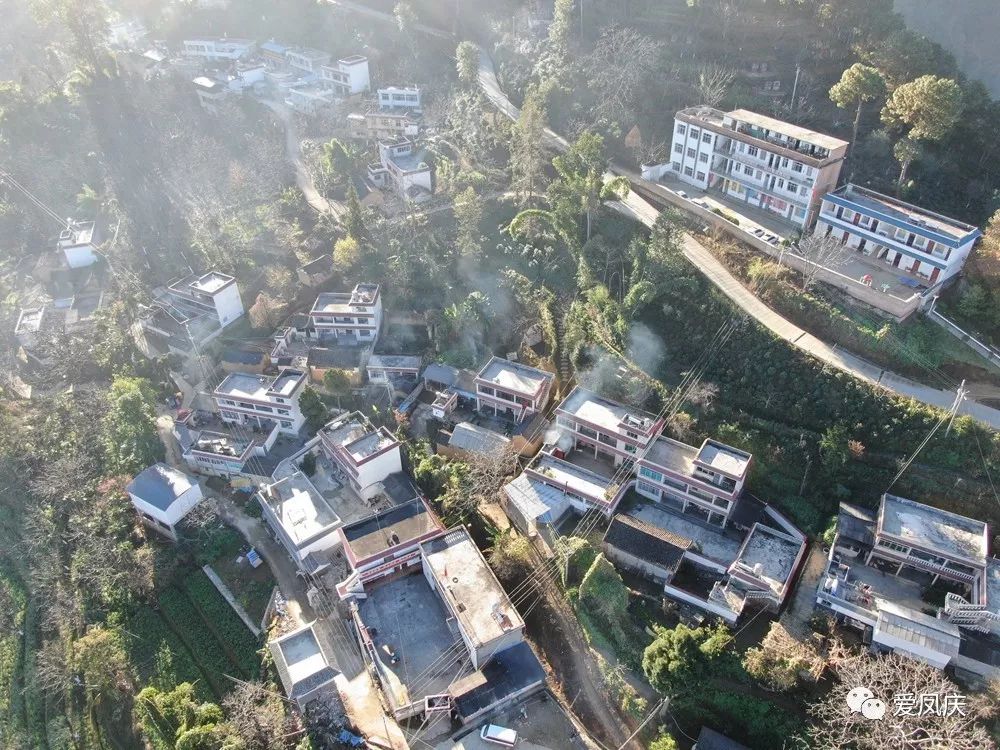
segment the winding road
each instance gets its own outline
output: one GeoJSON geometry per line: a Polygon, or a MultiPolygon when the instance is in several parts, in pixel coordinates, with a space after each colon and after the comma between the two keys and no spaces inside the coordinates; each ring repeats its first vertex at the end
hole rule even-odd
{"type": "MultiPolygon", "coordinates": [[[[822,362],[896,394],[945,410],[952,408],[957,393],[925,385],[883,368],[820,340],[771,309],[744,286],[712,253],[689,234],[685,234],[682,250],[686,258],[720,290],[745,312],[777,336],[822,362]]],[[[479,82],[487,98],[507,117],[516,120],[520,112],[500,88],[491,57],[481,49],[480,57],[479,82]]],[[[632,190],[624,200],[608,203],[612,207],[651,228],[661,211],[632,190]]],[[[967,397],[959,406],[959,413],[969,415],[995,429],[1000,429],[1000,411],[967,397]]],[[[654,193],[657,186],[641,178],[637,173],[612,164],[605,178],[623,176],[654,193]]],[[[569,142],[548,128],[545,132],[545,145],[562,152],[569,148],[569,142]]],[[[978,395],[973,387],[970,395],[978,395]]]]}
{"type": "Polygon", "coordinates": [[[300,138],[292,114],[284,104],[273,100],[265,100],[260,101],[275,113],[282,122],[285,133],[287,157],[295,169],[297,185],[304,195],[307,202],[313,209],[320,213],[330,213],[339,220],[346,208],[340,203],[327,200],[316,188],[313,180],[301,157],[300,138]]]}

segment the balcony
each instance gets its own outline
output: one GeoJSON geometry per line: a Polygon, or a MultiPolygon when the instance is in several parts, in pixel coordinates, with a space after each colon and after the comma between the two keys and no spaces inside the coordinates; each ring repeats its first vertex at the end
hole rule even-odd
{"type": "Polygon", "coordinates": [[[768,166],[766,162],[748,154],[742,154],[734,148],[731,141],[729,148],[722,151],[729,160],[760,170],[765,173],[784,179],[790,179],[803,185],[811,190],[815,184],[815,179],[806,176],[804,171],[797,172],[791,168],[791,164],[787,167],[780,167],[768,166]]]}
{"type": "Polygon", "coordinates": [[[808,212],[809,205],[800,199],[791,197],[773,190],[766,189],[761,185],[740,176],[726,172],[720,172],[712,169],[711,174],[718,178],[730,180],[739,184],[746,189],[752,190],[758,193],[762,193],[802,209],[808,212]]]}
{"type": "Polygon", "coordinates": [[[818,219],[836,228],[846,230],[850,233],[877,244],[923,262],[928,263],[943,270],[947,268],[950,251],[946,251],[943,257],[936,252],[929,253],[925,250],[914,246],[910,246],[878,230],[874,232],[860,225],[856,225],[841,218],[827,211],[821,211],[818,219]]]}

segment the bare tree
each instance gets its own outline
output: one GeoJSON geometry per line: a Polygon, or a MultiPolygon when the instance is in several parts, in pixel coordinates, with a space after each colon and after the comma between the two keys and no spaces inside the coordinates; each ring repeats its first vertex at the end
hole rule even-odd
{"type": "Polygon", "coordinates": [[[876,656],[867,653],[849,652],[844,649],[831,649],[830,664],[837,679],[829,693],[809,707],[815,723],[807,730],[812,750],[835,750],[848,747],[858,750],[884,750],[890,748],[913,750],[944,748],[951,750],[990,750],[995,747],[986,730],[977,723],[976,711],[952,702],[953,710],[921,710],[921,696],[934,696],[933,700],[946,709],[951,696],[961,695],[961,690],[939,670],[929,665],[895,654],[876,656]],[[867,688],[886,708],[882,719],[872,719],[854,711],[848,703],[848,695],[858,688],[867,688]]]}
{"type": "Polygon", "coordinates": [[[630,28],[615,26],[606,30],[598,40],[594,50],[588,57],[587,66],[591,85],[598,97],[597,114],[620,122],[632,117],[636,102],[644,84],[654,71],[663,45],[630,28]]]}
{"type": "Polygon", "coordinates": [[[701,66],[698,72],[698,79],[695,87],[701,99],[701,103],[710,107],[717,107],[727,95],[735,76],[735,71],[715,63],[708,63],[701,66]]]}
{"type": "Polygon", "coordinates": [[[831,235],[821,236],[814,233],[803,238],[799,244],[799,254],[807,261],[802,268],[802,287],[803,291],[809,290],[815,283],[819,275],[823,269],[835,270],[848,260],[854,250],[831,235]]]}
{"type": "Polygon", "coordinates": [[[258,682],[240,682],[234,690],[224,699],[222,704],[228,720],[247,747],[256,750],[280,750],[287,747],[286,740],[293,723],[286,715],[281,697],[258,682]]]}
{"type": "Polygon", "coordinates": [[[284,313],[284,305],[265,292],[260,292],[254,303],[248,311],[248,315],[252,326],[259,329],[272,328],[280,321],[284,313]]]}

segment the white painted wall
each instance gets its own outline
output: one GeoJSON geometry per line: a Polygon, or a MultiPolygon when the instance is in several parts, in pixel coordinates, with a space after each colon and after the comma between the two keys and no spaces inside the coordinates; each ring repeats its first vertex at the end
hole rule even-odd
{"type": "Polygon", "coordinates": [[[175,525],[203,499],[203,495],[200,485],[196,483],[172,503],[166,511],[161,510],[145,501],[140,497],[130,492],[128,493],[133,504],[136,509],[172,527],[175,525]]]}
{"type": "Polygon", "coordinates": [[[240,318],[244,313],[244,309],[237,283],[233,283],[219,292],[213,299],[221,326],[225,327],[240,318]]]}

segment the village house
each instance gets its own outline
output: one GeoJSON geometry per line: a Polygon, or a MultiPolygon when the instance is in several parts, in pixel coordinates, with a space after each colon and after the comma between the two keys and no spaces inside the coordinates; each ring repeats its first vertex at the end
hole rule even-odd
{"type": "Polygon", "coordinates": [[[277,425],[277,431],[296,435],[305,421],[299,407],[299,399],[307,377],[303,371],[285,367],[275,376],[258,376],[232,372],[214,389],[213,396],[218,413],[223,422],[240,425],[250,424],[263,430],[273,423],[277,425]]]}
{"type": "Polygon", "coordinates": [[[343,97],[363,93],[369,90],[370,84],[369,66],[368,59],[361,55],[352,55],[338,60],[333,64],[325,64],[320,67],[320,79],[323,85],[332,90],[337,97],[343,97]]]}
{"type": "Polygon", "coordinates": [[[270,367],[270,358],[266,351],[244,349],[237,347],[231,347],[224,350],[221,356],[221,367],[227,373],[240,373],[256,375],[261,375],[270,367]]]}
{"type": "Polygon", "coordinates": [[[376,344],[382,324],[383,310],[379,284],[360,283],[349,293],[326,292],[318,295],[309,313],[310,323],[318,340],[331,342],[341,345],[376,344]]]}
{"type": "Polygon", "coordinates": [[[367,177],[375,185],[381,188],[391,188],[401,198],[411,201],[425,200],[433,193],[432,170],[426,159],[427,155],[425,149],[417,149],[414,142],[406,138],[395,140],[378,142],[379,162],[368,166],[367,177]]]}
{"type": "Polygon", "coordinates": [[[533,367],[494,356],[480,369],[475,378],[477,409],[481,413],[517,422],[544,410],[549,400],[554,379],[554,374],[533,367]]]}
{"type": "Polygon", "coordinates": [[[371,142],[390,142],[401,139],[413,138],[419,135],[421,126],[421,119],[410,110],[389,111],[377,110],[350,113],[347,118],[348,134],[352,138],[365,140],[371,142]]]}
{"type": "Polygon", "coordinates": [[[200,76],[193,79],[192,84],[194,86],[200,105],[207,111],[217,114],[219,111],[219,105],[225,99],[228,94],[226,87],[220,82],[212,78],[205,76],[200,76]]]}
{"type": "MultiPolygon", "coordinates": [[[[423,525],[416,530],[426,532],[414,551],[412,542],[399,541],[404,548],[391,563],[406,556],[406,562],[395,567],[414,571],[408,575],[383,576],[345,593],[366,661],[387,699],[394,718],[429,717],[453,711],[465,725],[542,688],[545,674],[523,636],[524,622],[464,527],[446,530],[423,525]],[[456,654],[456,633],[463,647],[456,654]]],[[[406,536],[415,540],[412,530],[406,536]]]]}
{"type": "Polygon", "coordinates": [[[96,222],[92,221],[79,221],[69,220],[66,227],[60,234],[57,241],[57,249],[63,256],[68,267],[75,268],[90,266],[96,262],[98,254],[97,248],[101,241],[96,222]]]}
{"type": "Polygon", "coordinates": [[[421,109],[421,91],[419,87],[413,86],[408,87],[390,86],[377,89],[377,100],[379,108],[383,110],[406,109],[421,109]]]}
{"type": "Polygon", "coordinates": [[[279,437],[278,422],[263,420],[259,425],[255,422],[240,424],[224,422],[215,415],[197,410],[182,410],[174,420],[173,433],[181,449],[183,458],[189,468],[197,473],[229,479],[244,478],[250,481],[268,481],[280,458],[271,454],[279,437]]]}
{"type": "Polygon", "coordinates": [[[750,454],[707,438],[699,449],[661,435],[641,457],[638,463],[636,490],[639,494],[681,513],[692,515],[712,525],[725,527],[743,490],[752,458],[750,454]]]}
{"type": "Polygon", "coordinates": [[[285,49],[285,60],[290,68],[312,76],[318,76],[322,66],[327,65],[333,57],[328,53],[313,48],[303,47],[290,47],[285,49]]]}
{"type": "Polygon", "coordinates": [[[422,360],[419,356],[399,355],[383,355],[370,356],[366,365],[367,379],[373,383],[386,383],[398,390],[409,391],[418,383],[422,360]]]}
{"type": "Polygon", "coordinates": [[[263,486],[257,496],[265,520],[297,566],[310,574],[318,574],[329,563],[321,554],[340,546],[341,538],[336,531],[343,525],[339,516],[306,475],[298,470],[263,486]]]}
{"type": "Polygon", "coordinates": [[[887,267],[930,284],[946,281],[961,271],[976,241],[982,234],[978,228],[862,187],[848,184],[824,196],[815,230],[816,235],[837,238],[843,245],[883,263],[887,267]]]}
{"type": "Polygon", "coordinates": [[[635,460],[636,456],[644,452],[659,435],[665,424],[664,419],[601,397],[587,389],[576,387],[556,408],[556,423],[562,433],[564,429],[571,440],[566,443],[565,450],[578,450],[608,462],[617,468],[625,461],[635,460]]]}
{"type": "Polygon", "coordinates": [[[297,705],[300,711],[305,711],[307,705],[327,692],[337,696],[335,651],[329,624],[322,621],[315,621],[269,641],[267,645],[277,674],[287,697],[297,705]]]}
{"type": "Polygon", "coordinates": [[[339,470],[340,475],[337,479],[349,484],[354,491],[364,499],[370,499],[384,492],[383,484],[389,476],[402,470],[401,443],[385,428],[376,428],[360,411],[340,415],[332,420],[319,431],[320,446],[324,454],[339,470]]]}
{"type": "Polygon", "coordinates": [[[254,51],[256,44],[254,40],[234,38],[205,38],[184,39],[182,52],[185,57],[198,58],[213,61],[231,61],[240,60],[247,57],[254,51]]]}
{"type": "Polygon", "coordinates": [[[237,321],[245,313],[236,278],[217,271],[201,274],[193,274],[154,291],[155,303],[148,309],[142,324],[146,332],[162,338],[169,348],[184,352],[191,348],[192,343],[203,344],[215,338],[227,327],[237,321]]]}
{"type": "Polygon", "coordinates": [[[325,253],[300,267],[297,271],[297,276],[299,280],[303,285],[316,287],[333,277],[334,270],[334,265],[333,258],[331,253],[325,253]]]}
{"type": "Polygon", "coordinates": [[[839,622],[860,630],[874,652],[897,652],[942,669],[948,667],[967,677],[995,679],[1000,675],[1000,560],[989,557],[989,530],[986,523],[886,493],[875,511],[842,502],[837,522],[837,533],[815,596],[818,608],[833,613],[839,622]],[[928,593],[936,592],[937,603],[928,615],[928,593]]]}
{"type": "Polygon", "coordinates": [[[145,525],[173,540],[177,539],[176,526],[203,498],[202,488],[195,479],[187,474],[164,463],[156,463],[140,472],[128,485],[126,490],[137,512],[145,525]]]}

